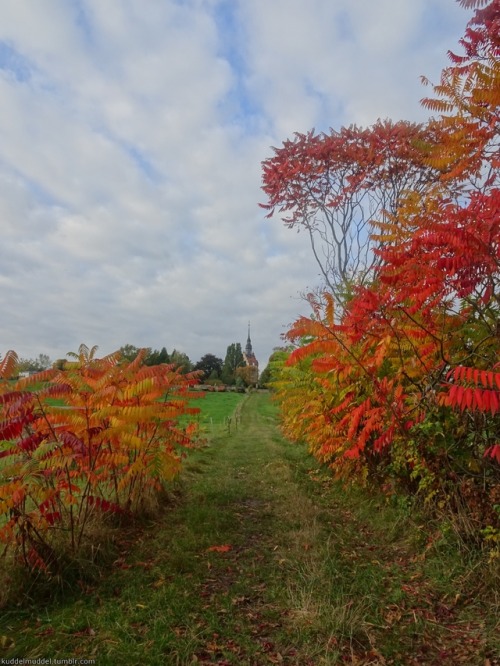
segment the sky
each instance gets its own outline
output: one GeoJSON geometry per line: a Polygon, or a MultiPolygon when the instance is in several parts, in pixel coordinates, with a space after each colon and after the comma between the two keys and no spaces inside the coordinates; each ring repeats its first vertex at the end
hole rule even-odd
{"type": "Polygon", "coordinates": [[[0,0],[0,355],[13,348],[21,357],[35,358],[42,352],[54,360],[78,349],[80,343],[99,346],[99,357],[126,345],[183,351],[195,362],[208,353],[224,358],[230,343],[246,344],[248,321],[254,350],[262,369],[290,323],[311,311],[301,295],[321,284],[306,235],[285,228],[278,216],[268,220],[258,204],[266,200],[261,188],[261,162],[295,132],[326,131],[355,123],[364,127],[384,118],[424,121],[428,115],[418,101],[430,92],[419,83],[421,74],[437,83],[449,49],[455,50],[471,15],[452,0],[112,0],[0,0]]]}

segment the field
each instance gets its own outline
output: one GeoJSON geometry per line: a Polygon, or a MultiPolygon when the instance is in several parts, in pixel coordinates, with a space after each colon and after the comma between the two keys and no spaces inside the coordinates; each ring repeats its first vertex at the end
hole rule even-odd
{"type": "MultiPolygon", "coordinates": [[[[252,394],[241,405],[241,424],[237,431],[216,433],[208,445],[190,453],[172,498],[155,517],[120,533],[110,567],[72,581],[49,581],[50,593],[34,583],[0,612],[0,658],[94,659],[99,666],[119,664],[254,666],[333,666],[340,663],[361,666],[496,666],[499,662],[498,603],[492,570],[455,541],[452,534],[438,537],[433,524],[364,491],[342,488],[299,446],[290,446],[279,434],[274,406],[265,394],[252,394]]],[[[227,416],[236,396],[217,394],[204,399],[204,417],[227,416]]]]}
{"type": "Polygon", "coordinates": [[[193,417],[198,423],[202,434],[212,434],[228,428],[227,419],[232,418],[232,425],[236,426],[237,416],[235,412],[237,408],[245,398],[245,394],[229,392],[208,392],[202,397],[196,398],[190,401],[190,406],[199,408],[201,412],[193,417]]]}

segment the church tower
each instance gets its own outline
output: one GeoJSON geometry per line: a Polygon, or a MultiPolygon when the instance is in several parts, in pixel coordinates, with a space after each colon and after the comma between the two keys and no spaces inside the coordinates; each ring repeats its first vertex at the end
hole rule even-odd
{"type": "Polygon", "coordinates": [[[245,347],[245,351],[243,353],[244,360],[247,366],[255,367],[258,371],[258,362],[253,351],[250,334],[250,321],[248,327],[248,333],[247,342],[245,347]]]}

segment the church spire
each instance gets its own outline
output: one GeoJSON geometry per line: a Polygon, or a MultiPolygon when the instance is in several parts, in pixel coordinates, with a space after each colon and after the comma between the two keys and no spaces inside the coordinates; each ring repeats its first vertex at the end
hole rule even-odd
{"type": "Polygon", "coordinates": [[[248,356],[253,355],[250,333],[250,321],[248,324],[248,334],[247,341],[245,349],[246,353],[248,356]]]}
{"type": "MultiPolygon", "coordinates": [[[[253,351],[251,339],[250,334],[250,321],[248,324],[248,334],[247,341],[243,355],[246,366],[250,366],[255,368],[258,376],[258,362],[253,351]]],[[[258,380],[255,378],[255,382],[258,380]]]]}

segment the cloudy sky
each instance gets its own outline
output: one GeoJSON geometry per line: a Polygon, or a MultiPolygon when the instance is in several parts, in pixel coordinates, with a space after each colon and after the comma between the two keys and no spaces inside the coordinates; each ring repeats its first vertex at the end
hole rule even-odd
{"type": "Polygon", "coordinates": [[[232,341],[245,344],[249,319],[255,352],[262,368],[287,325],[309,309],[299,294],[320,283],[305,235],[286,230],[278,219],[266,220],[257,202],[265,200],[260,190],[261,162],[296,131],[336,129],[352,123],[368,125],[380,118],[422,120],[427,117],[418,100],[428,92],[420,86],[421,73],[436,81],[447,62],[446,49],[455,48],[470,15],[451,0],[0,0],[0,354],[12,348],[25,358],[47,353],[53,360],[77,349],[80,343],[97,344],[102,355],[125,344],[182,350],[195,362],[206,352],[223,357],[232,341]]]}

